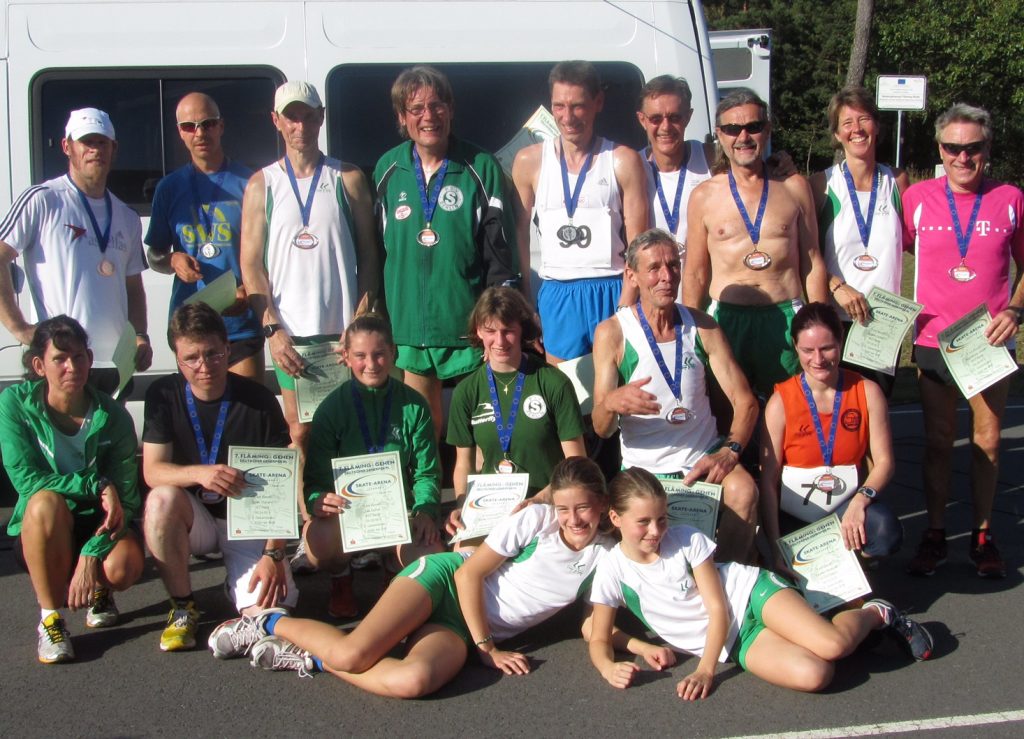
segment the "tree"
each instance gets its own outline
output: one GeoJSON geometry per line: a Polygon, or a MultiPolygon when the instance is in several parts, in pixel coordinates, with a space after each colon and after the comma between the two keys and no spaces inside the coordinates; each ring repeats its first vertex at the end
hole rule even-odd
{"type": "Polygon", "coordinates": [[[846,86],[856,85],[861,87],[864,82],[865,69],[867,61],[874,6],[874,0],[858,0],[853,39],[846,79],[846,86]]]}

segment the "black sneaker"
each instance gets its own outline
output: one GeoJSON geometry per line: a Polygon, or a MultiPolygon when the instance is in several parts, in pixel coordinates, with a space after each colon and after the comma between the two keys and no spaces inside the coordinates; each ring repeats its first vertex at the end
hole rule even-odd
{"type": "Polygon", "coordinates": [[[929,659],[932,655],[934,644],[933,638],[926,628],[896,609],[892,603],[882,599],[873,599],[865,603],[863,608],[875,608],[881,615],[887,628],[907,650],[916,661],[923,661],[929,659]]]}
{"type": "Polygon", "coordinates": [[[988,529],[973,531],[970,558],[975,565],[978,576],[984,578],[1005,578],[1006,574],[1005,563],[988,529]]]}

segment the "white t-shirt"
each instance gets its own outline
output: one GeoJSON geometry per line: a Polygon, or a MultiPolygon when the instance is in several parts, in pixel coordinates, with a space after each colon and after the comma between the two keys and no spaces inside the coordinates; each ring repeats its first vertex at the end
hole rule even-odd
{"type": "Polygon", "coordinates": [[[608,537],[600,533],[590,544],[579,551],[572,550],[562,539],[555,510],[551,505],[534,504],[498,523],[484,542],[498,554],[509,559],[484,580],[485,589],[484,598],[488,623],[496,641],[509,638],[543,621],[584,594],[597,564],[614,542],[608,537]]]}
{"type": "MultiPolygon", "coordinates": [[[[704,653],[709,617],[692,575],[693,568],[713,556],[715,543],[692,527],[682,525],[669,529],[662,541],[659,558],[648,565],[629,560],[617,544],[602,560],[595,575],[590,597],[591,603],[617,608],[625,606],[653,631],[676,649],[699,656],[704,653]]],[[[759,568],[735,563],[715,565],[725,590],[729,616],[729,631],[718,661],[725,662],[735,639],[753,587],[759,572],[759,568]]]]}
{"type": "MultiPolygon", "coordinates": [[[[76,319],[89,335],[95,366],[112,366],[113,352],[128,320],[126,278],[146,270],[142,244],[141,222],[136,212],[111,194],[112,219],[108,248],[101,253],[95,230],[68,174],[28,189],[20,196],[0,225],[0,238],[19,254],[26,277],[26,285],[19,298],[19,305],[27,322],[34,323],[63,314],[76,319]],[[113,274],[107,276],[100,272],[103,261],[113,266],[113,274]]],[[[89,200],[100,229],[106,228],[107,216],[104,200],[89,200]]]]}

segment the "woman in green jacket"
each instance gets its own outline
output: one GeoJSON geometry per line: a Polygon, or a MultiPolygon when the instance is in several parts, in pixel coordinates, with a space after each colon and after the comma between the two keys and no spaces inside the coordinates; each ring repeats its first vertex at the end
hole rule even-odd
{"type": "Polygon", "coordinates": [[[41,611],[37,645],[39,662],[52,663],[74,659],[74,652],[61,610],[65,603],[73,610],[87,608],[86,627],[112,626],[119,616],[110,591],[127,589],[142,573],[144,555],[139,537],[128,526],[140,506],[136,457],[137,441],[131,417],[119,404],[86,384],[93,359],[85,330],[74,320],[64,315],[39,322],[24,358],[29,379],[0,393],[0,444],[4,466],[19,497],[7,531],[15,539],[14,550],[17,561],[29,574],[41,611]]]}

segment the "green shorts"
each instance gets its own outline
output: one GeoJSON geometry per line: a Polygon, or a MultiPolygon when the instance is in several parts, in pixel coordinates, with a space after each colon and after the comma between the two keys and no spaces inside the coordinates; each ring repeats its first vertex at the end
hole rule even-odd
{"type": "Polygon", "coordinates": [[[758,636],[766,627],[763,621],[762,614],[765,603],[778,592],[785,589],[793,588],[792,584],[769,570],[762,569],[759,574],[751,591],[746,610],[741,621],[738,635],[729,656],[746,671],[746,654],[758,636]]]}
{"type": "MultiPolygon", "coordinates": [[[[303,337],[295,336],[291,337],[294,345],[299,346],[308,346],[325,343],[333,341],[339,341],[339,336],[333,335],[314,335],[316,336],[303,337]]],[[[275,373],[279,386],[283,390],[295,391],[295,378],[289,375],[282,370],[272,358],[275,373]]]]}
{"type": "Polygon", "coordinates": [[[462,614],[454,578],[455,571],[466,561],[460,553],[438,553],[423,556],[400,571],[397,576],[407,577],[415,581],[426,589],[432,602],[432,612],[426,623],[436,624],[448,629],[460,637],[472,651],[474,644],[462,614]]]}
{"type": "Polygon", "coordinates": [[[436,377],[441,380],[462,376],[478,368],[482,361],[482,351],[474,347],[418,347],[399,344],[396,366],[413,374],[436,377]]]}
{"type": "Polygon", "coordinates": [[[750,306],[713,301],[709,311],[721,327],[737,362],[743,370],[755,393],[768,397],[772,394],[775,384],[789,378],[799,370],[799,361],[789,335],[792,319],[803,303],[798,299],[773,304],[750,306]]]}

